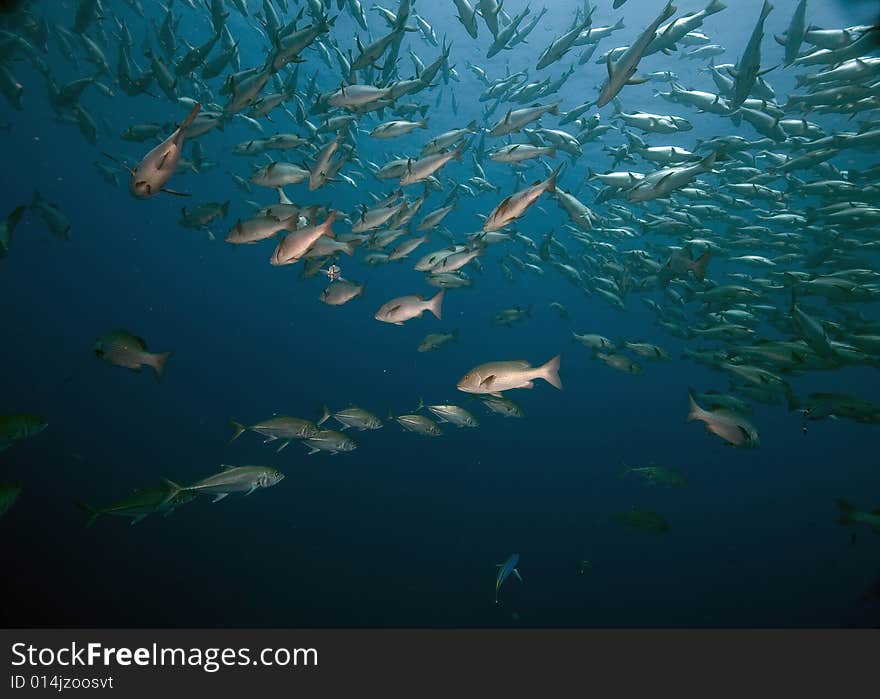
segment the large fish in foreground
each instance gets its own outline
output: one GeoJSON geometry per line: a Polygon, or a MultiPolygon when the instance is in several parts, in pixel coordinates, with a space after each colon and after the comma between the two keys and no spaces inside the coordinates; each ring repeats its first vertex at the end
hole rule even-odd
{"type": "Polygon", "coordinates": [[[187,117],[174,133],[150,151],[131,172],[130,183],[130,190],[133,196],[141,199],[148,198],[162,192],[182,196],[187,196],[179,192],[166,188],[165,185],[174,173],[180,160],[187,129],[193,122],[201,109],[201,103],[196,103],[187,117]]]}
{"type": "Polygon", "coordinates": [[[457,385],[458,390],[469,393],[480,394],[488,394],[499,397],[503,391],[519,388],[533,388],[535,379],[542,379],[562,391],[562,383],[558,373],[562,356],[558,355],[539,367],[534,367],[526,360],[501,361],[491,362],[480,365],[471,370],[460,379],[457,385]]]}

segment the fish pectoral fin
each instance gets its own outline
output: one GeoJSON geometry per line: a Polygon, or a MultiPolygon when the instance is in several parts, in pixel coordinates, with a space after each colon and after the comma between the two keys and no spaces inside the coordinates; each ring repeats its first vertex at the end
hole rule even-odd
{"type": "Polygon", "coordinates": [[[227,497],[228,493],[218,493],[211,502],[215,503],[227,497]]]}
{"type": "Polygon", "coordinates": [[[517,578],[520,582],[523,582],[522,576],[520,574],[517,568],[514,568],[513,571],[512,571],[517,578]]]}
{"type": "Polygon", "coordinates": [[[162,187],[160,191],[169,194],[180,197],[187,197],[191,196],[190,194],[181,192],[167,188],[162,187]]]}
{"type": "Polygon", "coordinates": [[[258,486],[254,485],[252,485],[249,490],[245,493],[245,496],[247,496],[251,494],[256,490],[258,486]]]}
{"type": "Polygon", "coordinates": [[[163,155],[158,164],[156,169],[161,171],[162,170],[167,158],[169,154],[169,151],[166,151],[163,155]]]}
{"type": "Polygon", "coordinates": [[[646,82],[650,79],[646,77],[637,76],[633,76],[626,83],[626,85],[638,85],[646,82]]]}
{"type": "Polygon", "coordinates": [[[489,375],[484,379],[480,382],[480,386],[488,388],[494,383],[495,375],[489,375]]]}
{"type": "Polygon", "coordinates": [[[276,453],[278,453],[284,449],[285,447],[289,445],[290,441],[288,440],[282,443],[276,451],[276,453]]]}

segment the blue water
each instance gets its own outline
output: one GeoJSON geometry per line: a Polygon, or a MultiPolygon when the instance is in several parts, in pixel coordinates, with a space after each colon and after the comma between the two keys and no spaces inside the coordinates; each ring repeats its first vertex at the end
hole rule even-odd
{"type": "MultiPolygon", "coordinates": [[[[230,225],[254,211],[245,201],[275,202],[273,190],[239,191],[226,171],[248,176],[251,159],[231,155],[232,145],[260,135],[238,120],[199,139],[214,167],[199,174],[178,174],[168,185],[192,194],[191,201],[164,195],[142,202],[103,181],[93,166],[103,151],[136,160],[151,147],[118,138],[130,123],[180,121],[187,110],[162,98],[84,93],[82,103],[103,127],[96,147],[52,115],[42,77],[25,61],[13,69],[25,89],[21,113],[0,101],[0,120],[12,121],[12,132],[1,135],[6,174],[0,197],[0,216],[30,200],[35,189],[60,206],[73,223],[69,243],[53,238],[37,213],[25,215],[0,270],[4,341],[0,345],[0,412],[39,412],[50,422],[47,431],[0,454],[0,481],[20,480],[24,493],[0,522],[4,568],[0,620],[11,626],[488,627],[877,626],[880,609],[859,599],[880,566],[880,536],[839,526],[835,499],[841,496],[868,510],[880,505],[876,426],[829,420],[813,422],[804,436],[800,416],[780,406],[753,405],[761,446],[753,450],[730,449],[696,423],[686,424],[687,388],[727,390],[727,376],[679,357],[686,343],[665,333],[633,292],[623,313],[574,287],[548,265],[542,278],[525,272],[506,282],[497,263],[506,252],[524,253],[519,243],[490,247],[472,288],[447,291],[442,322],[426,315],[401,327],[376,322],[375,309],[396,295],[434,292],[411,262],[447,242],[437,234],[404,263],[366,267],[358,256],[340,260],[346,278],[369,282],[365,297],[335,309],[318,302],[325,278],[300,279],[300,266],[269,267],[272,243],[236,247],[221,242],[230,225]],[[412,411],[420,399],[465,405],[481,422],[478,430],[445,427],[439,440],[408,433],[394,422],[375,432],[355,433],[356,452],[311,456],[296,442],[279,454],[252,432],[228,445],[230,417],[251,424],[277,413],[318,419],[323,403],[337,410],[353,402],[380,415],[412,411]],[[103,506],[163,477],[187,484],[210,474],[222,463],[277,465],[287,477],[275,487],[218,502],[202,497],[166,518],[154,515],[131,528],[124,519],[105,517],[86,530],[77,500],[103,506]],[[457,379],[483,361],[521,358],[540,363],[561,352],[563,393],[544,383],[509,394],[526,412],[525,420],[502,419],[455,389],[457,379]],[[657,343],[675,357],[671,363],[648,363],[643,376],[618,374],[571,340],[570,330],[657,343]],[[91,353],[95,337],[121,326],[145,338],[152,351],[174,350],[163,380],[111,366],[91,353]],[[213,227],[218,241],[177,225],[181,205],[231,199],[229,218],[213,227]],[[621,475],[620,463],[670,466],[688,475],[684,487],[649,486],[621,475]],[[609,518],[634,506],[660,512],[672,529],[661,535],[626,529],[609,518]],[[493,605],[495,564],[517,551],[524,583],[509,578],[493,605]],[[510,328],[492,326],[491,316],[505,307],[533,304],[534,317],[510,328]],[[431,353],[415,352],[426,333],[458,328],[461,341],[431,353]],[[559,300],[572,314],[570,326],[547,306],[559,300]]],[[[404,100],[430,104],[430,130],[383,143],[358,133],[358,154],[381,164],[394,155],[415,154],[430,136],[480,118],[482,86],[464,66],[472,60],[496,79],[508,69],[555,78],[580,55],[580,48],[546,70],[534,71],[535,59],[552,38],[567,30],[577,2],[555,2],[526,44],[486,61],[489,34],[483,22],[475,42],[454,18],[453,4],[417,1],[414,8],[453,43],[452,59],[461,77],[434,106],[439,87],[404,100]],[[450,90],[455,89],[460,114],[450,112],[450,90]]],[[[695,130],[648,140],[693,149],[695,139],[733,133],[757,138],[751,127],[652,98],[652,83],[623,89],[625,109],[684,115],[695,130]]],[[[718,62],[736,62],[760,10],[760,0],[729,0],[729,9],[708,19],[702,29],[728,50],[718,62]]],[[[841,391],[880,403],[877,368],[858,367],[792,377],[795,392],[841,391]]],[[[503,189],[466,200],[445,222],[459,240],[482,227],[479,219],[515,188],[508,166],[485,162],[486,174],[503,189]]],[[[368,176],[357,190],[340,182],[310,194],[303,185],[286,188],[291,199],[350,212],[396,186],[368,176]]],[[[626,28],[601,43],[596,55],[633,39],[663,7],[658,0],[630,0],[617,12],[600,0],[594,26],[625,18],[626,28]]],[[[810,1],[807,20],[817,26],[840,27],[872,21],[872,3],[810,1]]],[[[518,225],[537,242],[551,227],[574,253],[563,212],[546,196],[518,225]]],[[[557,95],[565,109],[593,98],[606,69],[590,60],[557,95]]],[[[700,63],[654,53],[640,70],[675,70],[685,85],[715,91],[700,63]]],[[[256,31],[228,3],[243,68],[263,63],[266,48],[256,31]]],[[[796,2],[778,0],[766,24],[762,63],[773,66],[783,55],[771,35],[785,30],[796,2]]],[[[604,173],[612,162],[595,141],[563,176],[563,187],[574,190],[589,166],[604,173]]],[[[197,45],[211,36],[206,14],[179,5],[180,36],[197,45]]],[[[440,51],[410,33],[400,53],[401,78],[412,74],[408,45],[429,64],[440,51]]],[[[51,42],[47,61],[58,84],[91,73],[84,61],[77,73],[51,42]]],[[[317,69],[322,91],[337,89],[340,79],[309,49],[299,85],[317,69]]],[[[34,13],[71,27],[75,5],[32,2],[34,13]]],[[[137,49],[150,26],[116,0],[105,0],[129,25],[137,49]]],[[[346,12],[337,19],[333,34],[346,49],[359,28],[346,12]]],[[[794,86],[794,68],[768,74],[781,103],[794,86]]],[[[878,163],[873,154],[847,150],[834,164],[862,169],[878,163]]],[[[810,115],[828,130],[853,128],[846,116],[810,115]]],[[[441,174],[462,181],[472,175],[469,156],[441,174]]],[[[298,130],[282,112],[265,132],[298,130]]],[[[374,38],[386,32],[376,12],[367,12],[374,38]]],[[[421,215],[441,205],[446,193],[432,193],[421,215]]],[[[707,3],[679,0],[679,15],[707,3]]],[[[732,266],[719,262],[709,275],[720,279],[732,266]]],[[[149,16],[160,19],[158,3],[146,3],[149,16]]],[[[525,2],[510,0],[505,9],[518,12],[525,2]]],[[[106,54],[115,71],[115,39],[106,54]]]]}

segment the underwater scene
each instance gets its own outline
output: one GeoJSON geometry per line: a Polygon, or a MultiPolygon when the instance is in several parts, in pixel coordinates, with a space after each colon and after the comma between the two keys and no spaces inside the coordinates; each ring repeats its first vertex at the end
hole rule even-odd
{"type": "Polygon", "coordinates": [[[876,2],[787,0],[8,0],[0,3],[0,142],[7,171],[0,194],[0,262],[4,339],[0,348],[0,532],[4,570],[0,619],[5,627],[880,627],[880,111],[880,15],[876,2]]]}

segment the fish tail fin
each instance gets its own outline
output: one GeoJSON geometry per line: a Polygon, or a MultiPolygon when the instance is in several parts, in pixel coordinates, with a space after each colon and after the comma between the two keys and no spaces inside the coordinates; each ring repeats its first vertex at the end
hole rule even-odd
{"type": "Polygon", "coordinates": [[[697,280],[702,282],[705,277],[711,257],[711,252],[707,250],[693,263],[692,269],[697,280]]]}
{"type": "Polygon", "coordinates": [[[717,156],[717,151],[714,151],[707,156],[707,157],[700,161],[700,166],[707,171],[711,171],[714,166],[717,156]]]}
{"type": "Polygon", "coordinates": [[[613,105],[613,110],[610,118],[614,119],[620,117],[622,113],[622,105],[619,98],[615,97],[612,101],[613,105]]]}
{"type": "Polygon", "coordinates": [[[425,406],[424,402],[422,397],[420,396],[418,400],[418,405],[416,409],[412,412],[417,412],[423,409],[425,406]]]}
{"type": "Polygon", "coordinates": [[[565,163],[560,163],[550,176],[547,181],[547,191],[552,192],[556,192],[556,186],[558,177],[564,167],[565,163]]]}
{"type": "Polygon", "coordinates": [[[94,522],[100,514],[100,512],[94,508],[84,503],[78,502],[77,501],[76,506],[85,513],[86,516],[85,527],[90,527],[94,522]]]}
{"type": "Polygon", "coordinates": [[[430,299],[428,309],[438,319],[442,319],[442,304],[445,293],[445,289],[441,289],[435,296],[430,299]]]}
{"type": "Polygon", "coordinates": [[[222,204],[221,209],[223,217],[224,218],[226,218],[228,214],[228,210],[230,202],[230,200],[227,200],[222,204]]]}
{"type": "Polygon", "coordinates": [[[200,112],[202,106],[200,102],[196,102],[187,117],[181,124],[178,130],[178,137],[174,141],[178,144],[180,143],[186,131],[192,124],[200,112]]]}
{"type": "Polygon", "coordinates": [[[185,490],[183,487],[171,480],[163,477],[161,481],[167,492],[165,497],[161,503],[157,507],[157,509],[161,509],[167,505],[180,493],[185,490]]]}
{"type": "Polygon", "coordinates": [[[720,0],[712,0],[706,7],[704,11],[706,15],[714,14],[726,9],[726,5],[720,0]]]}
{"type": "Polygon", "coordinates": [[[331,413],[327,405],[322,405],[322,416],[320,420],[316,423],[319,427],[325,423],[331,416],[331,413]]]}
{"type": "Polygon", "coordinates": [[[853,516],[856,511],[855,507],[843,499],[837,499],[836,503],[840,510],[840,516],[839,520],[840,524],[849,524],[853,522],[853,516]]]}
{"type": "Polygon", "coordinates": [[[154,357],[154,363],[153,367],[159,379],[163,378],[166,363],[173,353],[172,351],[167,351],[169,352],[157,353],[154,357]]]}
{"type": "Polygon", "coordinates": [[[696,402],[693,396],[693,392],[690,388],[688,391],[689,405],[689,412],[686,418],[686,422],[690,422],[696,419],[699,419],[699,416],[703,413],[702,409],[696,402]]]}
{"type": "Polygon", "coordinates": [[[334,221],[336,220],[338,214],[339,213],[335,210],[329,212],[327,219],[324,221],[323,225],[325,228],[323,235],[330,238],[335,238],[335,235],[331,227],[334,221]]]}
{"type": "Polygon", "coordinates": [[[229,441],[230,443],[236,440],[247,428],[242,424],[234,420],[230,420],[233,428],[233,433],[229,441]]]}
{"type": "Polygon", "coordinates": [[[542,378],[556,388],[560,390],[563,390],[561,379],[558,372],[560,367],[561,359],[561,355],[557,355],[540,367],[542,378]]]}
{"type": "Polygon", "coordinates": [[[178,484],[171,480],[163,477],[161,480],[164,486],[175,493],[184,490],[184,488],[178,484]]]}

